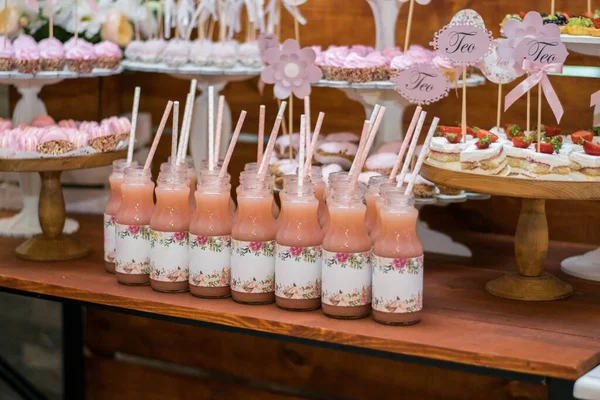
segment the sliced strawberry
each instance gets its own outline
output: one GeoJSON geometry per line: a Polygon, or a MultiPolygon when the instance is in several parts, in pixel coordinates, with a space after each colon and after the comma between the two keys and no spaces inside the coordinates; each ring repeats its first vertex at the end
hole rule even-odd
{"type": "Polygon", "coordinates": [[[553,137],[561,134],[562,130],[560,128],[548,126],[546,125],[542,125],[542,132],[545,133],[546,137],[553,137]]]}
{"type": "Polygon", "coordinates": [[[475,136],[475,129],[468,126],[466,128],[466,132],[468,135],[475,136]]]}
{"type": "Polygon", "coordinates": [[[554,153],[554,149],[551,143],[537,143],[535,146],[537,152],[548,154],[552,154],[554,153]]]}
{"type": "Polygon", "coordinates": [[[518,14],[521,19],[525,19],[524,18],[526,14],[525,12],[519,12],[519,14],[518,14]]]}
{"type": "Polygon", "coordinates": [[[519,148],[528,148],[532,142],[530,137],[521,136],[519,137],[513,137],[512,140],[514,147],[519,148]]]}
{"type": "Polygon", "coordinates": [[[477,138],[480,138],[491,137],[491,141],[495,143],[498,139],[498,136],[486,130],[484,130],[476,127],[472,129],[477,136],[477,138]]]}
{"type": "Polygon", "coordinates": [[[492,140],[491,136],[480,137],[475,143],[476,147],[481,150],[481,149],[485,149],[489,148],[489,147],[492,142],[492,140]]]}
{"type": "Polygon", "coordinates": [[[515,137],[522,136],[523,132],[522,130],[518,125],[514,124],[506,124],[504,127],[505,132],[508,137],[511,138],[515,137]]]}
{"type": "Polygon", "coordinates": [[[449,133],[445,135],[445,137],[449,143],[453,143],[454,144],[459,143],[461,142],[463,137],[461,133],[449,133]]]}
{"type": "Polygon", "coordinates": [[[586,154],[596,156],[600,156],[600,145],[594,143],[590,141],[584,141],[583,145],[583,149],[586,154]]]}
{"type": "Polygon", "coordinates": [[[595,29],[600,29],[600,18],[593,18],[592,21],[594,25],[595,29]]]}
{"type": "Polygon", "coordinates": [[[588,141],[592,141],[594,134],[591,132],[583,130],[581,130],[571,134],[571,138],[573,143],[577,144],[582,140],[588,141]]]}
{"type": "Polygon", "coordinates": [[[439,129],[440,136],[445,136],[448,134],[461,134],[461,129],[460,127],[450,126],[440,126],[439,129]]]}

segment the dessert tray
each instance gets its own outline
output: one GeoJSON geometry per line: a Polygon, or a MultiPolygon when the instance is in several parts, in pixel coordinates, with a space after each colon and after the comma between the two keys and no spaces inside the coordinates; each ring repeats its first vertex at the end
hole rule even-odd
{"type": "MultiPolygon", "coordinates": [[[[375,81],[360,83],[356,83],[345,81],[335,81],[323,79],[312,85],[316,87],[326,87],[342,89],[372,90],[393,90],[395,85],[392,81],[375,81]]],[[[467,78],[466,84],[470,87],[479,86],[485,84],[486,80],[483,76],[474,74],[467,78]]],[[[458,80],[453,86],[461,87],[462,83],[462,80],[458,80]]]]}
{"type": "Polygon", "coordinates": [[[189,64],[178,66],[171,66],[164,63],[148,63],[128,60],[124,60],[120,63],[125,69],[135,71],[174,74],[206,75],[208,76],[213,75],[238,76],[242,75],[247,76],[258,76],[262,71],[262,67],[254,68],[237,65],[231,68],[220,68],[212,66],[197,66],[189,64]]]}
{"type": "Polygon", "coordinates": [[[7,80],[32,80],[30,79],[38,80],[65,79],[89,78],[115,75],[123,72],[123,66],[121,66],[116,69],[109,69],[95,68],[89,73],[78,73],[70,71],[66,69],[62,71],[41,71],[35,74],[31,74],[21,73],[15,70],[11,71],[0,71],[0,82],[7,80]]]}
{"type": "Polygon", "coordinates": [[[522,206],[515,237],[515,253],[517,261],[517,272],[509,273],[486,284],[486,292],[496,296],[518,300],[539,301],[555,300],[568,297],[572,294],[573,290],[571,285],[544,271],[544,264],[548,248],[548,228],[545,210],[545,200],[600,200],[600,185],[596,182],[587,182],[567,181],[563,182],[517,179],[507,177],[480,175],[443,169],[427,163],[423,165],[421,176],[437,184],[485,194],[522,198],[522,206]]]}
{"type": "Polygon", "coordinates": [[[65,205],[60,178],[62,171],[84,169],[110,165],[115,160],[126,157],[126,151],[114,151],[110,152],[80,156],[26,159],[0,159],[0,171],[13,172],[39,172],[42,182],[39,200],[39,220],[42,230],[42,234],[29,239],[17,247],[16,251],[18,258],[37,261],[48,261],[69,260],[83,257],[90,253],[89,246],[68,235],[63,234],[66,217],[65,205]]]}

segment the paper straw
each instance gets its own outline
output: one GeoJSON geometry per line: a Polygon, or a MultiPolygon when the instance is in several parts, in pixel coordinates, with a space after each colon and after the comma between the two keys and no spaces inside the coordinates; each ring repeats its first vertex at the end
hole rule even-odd
{"type": "Polygon", "coordinates": [[[283,116],[288,102],[283,101],[280,106],[276,120],[272,130],[270,136],[265,153],[262,158],[258,172],[257,174],[262,182],[266,174],[266,169],[268,166],[270,160],[271,154],[274,148],[277,135],[282,124],[283,116]]]}
{"type": "Polygon", "coordinates": [[[231,140],[224,160],[219,174],[219,178],[223,178],[226,173],[236,144],[244,122],[247,112],[243,110],[240,114],[236,127],[231,140]]]}
{"type": "MultiPolygon", "coordinates": [[[[373,128],[365,134],[361,134],[359,145],[358,149],[352,164],[349,174],[352,174],[356,167],[356,165],[360,160],[360,156],[362,153],[367,140],[373,128]]],[[[373,127],[377,116],[381,107],[380,105],[376,104],[371,114],[369,121],[371,127],[373,127]]]]}
{"type": "Polygon", "coordinates": [[[413,173],[412,177],[404,194],[408,195],[412,193],[417,178],[419,174],[429,149],[430,143],[437,128],[439,120],[436,116],[433,120],[426,138],[421,152],[419,155],[415,168],[413,169],[413,173]]]}
{"type": "Polygon", "coordinates": [[[311,176],[312,161],[314,150],[316,146],[324,118],[325,114],[322,112],[320,112],[317,120],[314,132],[313,132],[311,141],[307,147],[307,152],[305,164],[305,175],[311,176]]]}
{"type": "Polygon", "coordinates": [[[209,85],[208,92],[208,134],[209,132],[208,141],[208,161],[209,171],[213,172],[214,168],[214,87],[209,85]]]}
{"type": "Polygon", "coordinates": [[[132,114],[131,131],[130,131],[128,151],[127,160],[127,164],[131,164],[133,160],[133,156],[137,123],[139,108],[139,103],[141,91],[139,86],[135,88],[133,105],[132,114]]]}
{"type": "Polygon", "coordinates": [[[197,89],[197,81],[196,79],[192,79],[190,83],[190,89],[189,93],[191,93],[195,98],[195,94],[197,89]]]}
{"type": "Polygon", "coordinates": [[[223,114],[224,102],[225,98],[222,94],[220,97],[219,95],[219,100],[217,112],[217,120],[215,138],[215,160],[219,161],[220,153],[220,146],[222,130],[222,124],[223,114]]]}
{"type": "Polygon", "coordinates": [[[407,131],[396,160],[390,175],[389,180],[392,181],[396,176],[409,145],[417,123],[419,117],[422,110],[421,106],[417,106],[413,115],[411,122],[407,131]]]}
{"type": "Polygon", "coordinates": [[[300,141],[299,148],[298,169],[297,174],[298,172],[298,195],[301,195],[303,186],[304,169],[304,163],[306,140],[306,118],[303,113],[300,118],[300,141]]]}
{"type": "Polygon", "coordinates": [[[146,170],[150,168],[152,160],[157,149],[159,142],[168,119],[173,105],[173,101],[168,101],[167,105],[164,112],[153,142],[146,160],[144,167],[146,170]]]}
{"type": "Polygon", "coordinates": [[[398,187],[402,186],[405,177],[409,169],[410,163],[415,151],[418,141],[427,113],[428,112],[422,111],[419,118],[415,132],[412,139],[410,147],[398,180],[398,187]]]}
{"type": "Polygon", "coordinates": [[[181,156],[181,161],[182,163],[185,159],[188,147],[190,134],[191,130],[191,124],[193,116],[194,109],[195,95],[194,93],[189,93],[188,96],[189,96],[191,105],[188,114],[186,125],[186,130],[184,134],[182,139],[183,141],[183,145],[182,149],[183,149],[181,156]]]}
{"type": "Polygon", "coordinates": [[[172,132],[171,155],[170,160],[172,166],[175,166],[177,161],[178,147],[178,136],[179,114],[179,102],[175,101],[173,104],[172,132]]]}
{"type": "Polygon", "coordinates": [[[192,106],[192,102],[190,92],[186,97],[186,101],[184,111],[182,122],[181,136],[179,140],[178,151],[177,161],[178,165],[185,157],[186,150],[183,147],[184,141],[183,139],[185,135],[187,125],[187,121],[190,110],[192,106]]]}
{"type": "Polygon", "coordinates": [[[311,124],[310,103],[310,96],[306,96],[304,99],[304,112],[306,124],[305,123],[306,144],[310,143],[311,137],[311,124]]]}
{"type": "Polygon", "coordinates": [[[361,157],[361,163],[357,166],[359,172],[356,174],[360,173],[368,155],[373,144],[384,116],[386,109],[387,108],[382,106],[379,111],[372,127],[369,121],[370,128],[369,132],[368,139],[364,147],[361,157]]]}
{"type": "MultiPolygon", "coordinates": [[[[353,192],[356,189],[359,175],[360,175],[360,170],[362,166],[363,162],[363,153],[359,154],[357,153],[354,160],[358,159],[355,170],[350,174],[350,187],[353,192]]],[[[371,131],[371,125],[369,121],[365,119],[363,126],[361,136],[369,136],[369,134],[367,133],[371,131]]],[[[371,136],[375,135],[370,135],[371,136]]]]}
{"type": "Polygon", "coordinates": [[[265,116],[266,108],[264,105],[261,105],[259,111],[259,125],[258,134],[257,157],[257,163],[260,163],[263,155],[264,145],[265,116]]]}

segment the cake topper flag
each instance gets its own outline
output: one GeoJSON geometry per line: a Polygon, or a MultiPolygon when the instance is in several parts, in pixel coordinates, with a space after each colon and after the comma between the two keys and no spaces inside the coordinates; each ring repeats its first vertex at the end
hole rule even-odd
{"type": "Polygon", "coordinates": [[[390,80],[395,83],[395,90],[410,102],[419,105],[430,104],[439,100],[447,96],[450,89],[450,83],[446,76],[439,70],[430,64],[416,64],[400,72],[390,80]]]}
{"type": "Polygon", "coordinates": [[[458,11],[449,24],[445,26],[439,31],[435,33],[433,42],[431,43],[438,55],[448,60],[455,66],[462,67],[462,99],[461,132],[466,141],[467,126],[466,107],[466,93],[467,67],[478,65],[485,56],[490,53],[492,46],[492,33],[486,29],[484,22],[480,15],[476,12],[469,9],[458,11]]]}

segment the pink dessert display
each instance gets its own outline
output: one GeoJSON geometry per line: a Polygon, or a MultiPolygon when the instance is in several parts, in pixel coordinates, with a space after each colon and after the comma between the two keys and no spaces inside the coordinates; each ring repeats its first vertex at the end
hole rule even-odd
{"type": "Polygon", "coordinates": [[[15,61],[17,69],[20,73],[34,74],[40,71],[40,54],[37,43],[31,36],[21,34],[14,42],[13,46],[15,53],[15,61]]]}
{"type": "MultiPolygon", "coordinates": [[[[168,45],[168,42],[162,39],[152,39],[141,43],[142,43],[139,50],[138,59],[140,61],[148,63],[153,63],[161,61],[162,54],[166,49],[168,45]]],[[[134,44],[134,48],[138,45],[134,44]]]]}
{"type": "Polygon", "coordinates": [[[15,52],[12,45],[9,41],[4,42],[4,38],[0,36],[0,43],[2,43],[2,47],[0,50],[0,71],[10,71],[14,68],[15,62],[15,52]]]}
{"type": "Polygon", "coordinates": [[[40,128],[57,125],[56,124],[55,120],[51,117],[47,115],[39,115],[35,117],[34,117],[30,124],[30,126],[38,128],[40,128]]]}
{"type": "Polygon", "coordinates": [[[48,38],[40,41],[38,45],[41,59],[41,69],[45,71],[60,71],[64,69],[66,58],[66,52],[62,43],[55,38],[48,38]]]}
{"type": "Polygon", "coordinates": [[[129,43],[125,49],[125,57],[130,60],[135,61],[141,61],[142,56],[144,51],[145,42],[140,40],[134,40],[129,43]]]}
{"type": "Polygon", "coordinates": [[[95,45],[94,44],[94,49],[96,57],[96,65],[98,68],[109,69],[118,69],[122,58],[122,54],[121,50],[118,45],[112,42],[108,41],[103,41],[95,45]]]}
{"type": "Polygon", "coordinates": [[[199,39],[193,43],[190,49],[190,62],[198,66],[208,66],[213,63],[212,54],[213,42],[206,40],[199,39]]]}
{"type": "Polygon", "coordinates": [[[167,45],[160,56],[160,60],[165,63],[172,66],[180,66],[185,65],[189,61],[191,42],[179,39],[174,39],[167,42],[167,45]]]}
{"type": "Polygon", "coordinates": [[[93,44],[80,39],[66,52],[67,66],[70,71],[77,73],[91,73],[96,63],[96,55],[93,44]]]}

